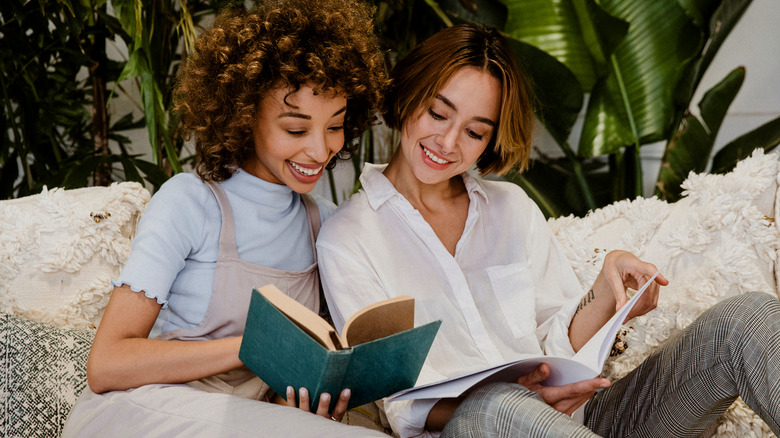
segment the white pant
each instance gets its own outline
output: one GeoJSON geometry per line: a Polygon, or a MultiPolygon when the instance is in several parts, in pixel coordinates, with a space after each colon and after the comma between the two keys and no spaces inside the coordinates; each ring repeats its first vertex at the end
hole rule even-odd
{"type": "Polygon", "coordinates": [[[366,428],[343,424],[297,409],[225,394],[204,392],[186,385],[147,385],[130,391],[117,391],[96,395],[86,388],[79,401],[71,412],[62,434],[62,438],[79,437],[134,437],[206,437],[210,438],[225,437],[378,437],[388,438],[384,433],[366,428]]]}

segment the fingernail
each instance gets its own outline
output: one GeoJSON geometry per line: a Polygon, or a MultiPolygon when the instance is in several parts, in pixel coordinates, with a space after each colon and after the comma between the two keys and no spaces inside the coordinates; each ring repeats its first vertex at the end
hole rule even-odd
{"type": "Polygon", "coordinates": [[[294,395],[294,388],[292,386],[288,386],[287,389],[287,395],[289,396],[294,395]]]}
{"type": "Polygon", "coordinates": [[[300,393],[300,397],[308,397],[308,393],[307,389],[302,387],[299,391],[300,393]]]}
{"type": "Polygon", "coordinates": [[[344,389],[342,393],[342,394],[344,397],[348,397],[352,394],[351,393],[350,389],[344,389]]]}
{"type": "Polygon", "coordinates": [[[612,384],[608,381],[604,382],[602,382],[600,386],[602,388],[606,388],[610,386],[612,384]]]}
{"type": "Polygon", "coordinates": [[[330,399],[330,395],[327,393],[323,393],[321,396],[321,401],[324,402],[329,402],[330,399]]]}

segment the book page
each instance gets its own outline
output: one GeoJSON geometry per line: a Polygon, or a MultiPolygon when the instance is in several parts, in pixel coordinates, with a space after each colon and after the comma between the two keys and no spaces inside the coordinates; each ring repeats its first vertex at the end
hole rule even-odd
{"type": "Polygon", "coordinates": [[[626,304],[613,315],[608,322],[603,325],[599,331],[594,334],[588,342],[577,352],[573,358],[594,370],[599,374],[610,352],[618,331],[629,313],[633,307],[646,290],[654,281],[664,267],[663,265],[633,296],[626,304]]]}
{"type": "Polygon", "coordinates": [[[342,331],[342,337],[348,346],[353,346],[368,342],[414,328],[414,299],[406,295],[397,297],[375,303],[360,310],[347,320],[342,331]]]}
{"type": "Polygon", "coordinates": [[[333,327],[313,311],[285,294],[274,285],[268,285],[256,290],[260,293],[286,316],[314,339],[326,348],[330,350],[338,350],[344,348],[345,344],[333,327]]]}
{"type": "Polygon", "coordinates": [[[560,386],[589,379],[599,375],[607,358],[618,330],[632,308],[663,268],[663,265],[650,279],[572,358],[549,356],[534,356],[530,355],[505,363],[481,369],[448,379],[419,386],[395,393],[386,399],[390,401],[412,399],[435,399],[459,396],[474,386],[496,381],[513,382],[519,377],[528,373],[543,363],[549,364],[550,376],[543,383],[548,386],[560,386]]]}

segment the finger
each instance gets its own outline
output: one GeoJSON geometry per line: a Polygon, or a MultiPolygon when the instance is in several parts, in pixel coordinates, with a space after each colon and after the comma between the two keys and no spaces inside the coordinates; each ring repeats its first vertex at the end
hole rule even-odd
{"type": "Polygon", "coordinates": [[[295,407],[296,405],[295,389],[291,386],[288,386],[286,390],[286,399],[284,404],[287,406],[291,407],[295,407]]]}
{"type": "Polygon", "coordinates": [[[623,307],[627,301],[627,297],[626,290],[624,285],[623,280],[618,270],[610,270],[610,272],[605,272],[605,277],[615,298],[616,302],[616,311],[623,307]]]}
{"type": "Polygon", "coordinates": [[[576,401],[584,397],[589,399],[596,390],[610,386],[609,380],[602,378],[595,378],[560,386],[540,387],[536,391],[548,404],[553,405],[563,403],[570,399],[576,401]]]}
{"type": "Polygon", "coordinates": [[[318,415],[326,418],[330,418],[329,411],[330,399],[330,395],[327,393],[322,393],[320,397],[316,413],[318,415]]]}
{"type": "Polygon", "coordinates": [[[299,409],[309,412],[310,410],[310,403],[308,390],[304,387],[299,388],[299,406],[298,404],[299,409]]]}
{"type": "Polygon", "coordinates": [[[347,410],[348,403],[351,395],[350,389],[344,389],[341,393],[331,414],[333,419],[340,422],[343,418],[347,410]]]}
{"type": "Polygon", "coordinates": [[[542,363],[528,374],[524,375],[517,379],[517,383],[529,389],[533,389],[534,386],[538,385],[549,377],[550,370],[548,364],[542,363]]]}

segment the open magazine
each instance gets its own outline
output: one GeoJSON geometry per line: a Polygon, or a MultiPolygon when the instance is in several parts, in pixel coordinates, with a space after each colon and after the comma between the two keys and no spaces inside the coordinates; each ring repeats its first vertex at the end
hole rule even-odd
{"type": "Polygon", "coordinates": [[[551,386],[559,386],[593,378],[599,375],[610,352],[617,333],[630,311],[641,296],[661,271],[663,266],[633,296],[574,356],[570,358],[551,356],[529,356],[462,375],[400,391],[388,397],[387,401],[414,399],[433,399],[458,397],[472,387],[498,381],[513,382],[519,377],[529,373],[543,363],[549,364],[550,374],[544,384],[551,386]]]}

